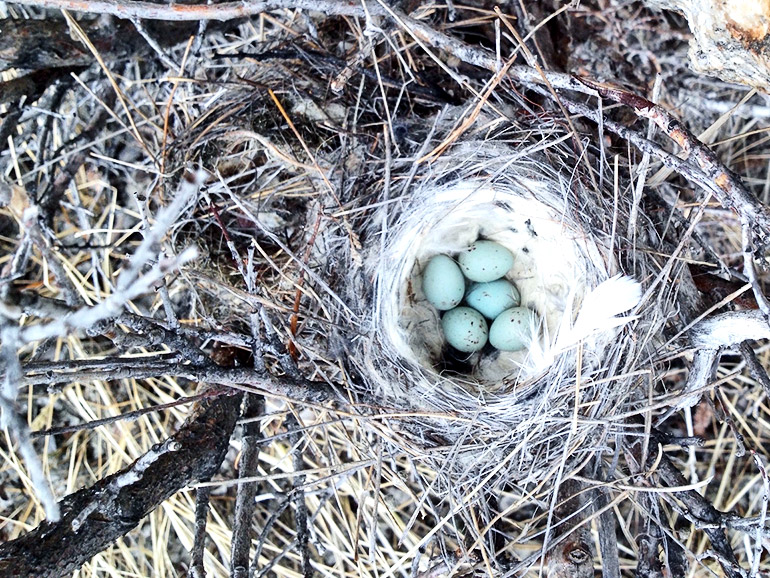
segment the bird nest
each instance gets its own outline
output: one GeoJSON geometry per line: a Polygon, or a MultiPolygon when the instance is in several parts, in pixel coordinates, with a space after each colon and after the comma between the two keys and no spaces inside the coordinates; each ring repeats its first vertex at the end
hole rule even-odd
{"type": "MultiPolygon", "coordinates": [[[[363,226],[366,233],[363,293],[359,293],[357,311],[367,324],[364,335],[354,340],[365,393],[393,410],[414,412],[396,423],[408,445],[447,477],[437,485],[465,496],[481,479],[526,484],[542,480],[560,466],[569,468],[587,459],[621,428],[611,417],[630,411],[640,394],[636,363],[648,359],[660,342],[657,336],[677,305],[663,302],[649,315],[634,311],[640,299],[640,284],[619,274],[628,273],[643,281],[652,266],[643,258],[627,264],[621,256],[634,254],[633,244],[616,224],[627,222],[630,205],[593,183],[570,151],[571,144],[557,129],[541,124],[533,136],[532,127],[510,124],[481,140],[473,129],[441,155],[417,167],[406,163],[403,179],[394,170],[392,182],[403,182],[402,189],[391,186],[385,199],[381,180],[369,185],[379,193],[365,194],[379,208],[363,226]],[[521,292],[522,304],[538,313],[543,325],[529,348],[519,352],[487,351],[461,356],[446,346],[436,309],[426,301],[421,289],[422,268],[433,255],[457,253],[480,237],[498,242],[513,252],[515,261],[509,275],[521,292]]],[[[441,117],[434,140],[425,143],[426,150],[441,142],[458,118],[448,113],[441,117]]]]}

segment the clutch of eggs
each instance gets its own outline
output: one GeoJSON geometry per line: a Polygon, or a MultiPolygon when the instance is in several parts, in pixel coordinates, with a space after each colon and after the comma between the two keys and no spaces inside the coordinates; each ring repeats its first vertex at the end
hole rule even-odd
{"type": "Polygon", "coordinates": [[[510,251],[498,243],[480,239],[459,253],[456,260],[446,255],[435,255],[423,270],[422,286],[426,299],[437,309],[444,312],[441,323],[446,341],[457,350],[464,353],[470,353],[482,350],[488,341],[492,347],[502,351],[517,351],[527,348],[531,342],[536,319],[533,311],[520,306],[521,300],[519,292],[511,282],[503,278],[513,265],[514,259],[510,251]]]}

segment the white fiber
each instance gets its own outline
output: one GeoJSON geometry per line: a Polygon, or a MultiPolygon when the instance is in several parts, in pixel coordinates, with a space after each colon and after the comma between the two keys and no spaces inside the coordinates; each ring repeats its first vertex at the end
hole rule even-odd
{"type": "MultiPolygon", "coordinates": [[[[584,295],[593,279],[606,277],[600,250],[565,215],[565,209],[552,207],[537,199],[542,198],[562,204],[551,182],[522,177],[516,187],[489,184],[481,180],[464,180],[442,188],[424,188],[417,192],[390,237],[378,275],[378,283],[382,285],[381,295],[390,296],[379,303],[379,328],[384,339],[404,361],[436,374],[444,342],[437,311],[425,300],[421,285],[422,272],[429,259],[438,254],[454,255],[479,238],[490,239],[503,245],[514,254],[514,266],[506,276],[520,291],[523,305],[536,312],[542,321],[536,329],[542,334],[540,346],[551,356],[586,337],[594,336],[597,348],[604,342],[595,333],[609,331],[623,322],[614,316],[635,306],[641,296],[638,284],[626,277],[615,276],[584,295]],[[572,304],[582,302],[588,309],[572,324],[572,304]],[[565,310],[570,318],[564,319],[565,310]]],[[[476,369],[468,377],[481,388],[495,390],[503,380],[515,376],[519,381],[543,370],[543,356],[524,351],[517,352],[481,353],[469,355],[469,360],[476,369]]]]}

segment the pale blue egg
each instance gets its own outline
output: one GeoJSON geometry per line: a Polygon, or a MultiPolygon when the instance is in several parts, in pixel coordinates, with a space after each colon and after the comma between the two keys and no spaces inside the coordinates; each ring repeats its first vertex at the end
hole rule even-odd
{"type": "Polygon", "coordinates": [[[524,307],[515,307],[506,310],[496,317],[489,330],[489,341],[492,346],[503,351],[518,351],[529,347],[532,341],[532,328],[536,319],[535,313],[524,307]]]}
{"type": "Polygon", "coordinates": [[[459,254],[458,261],[463,274],[470,280],[478,282],[489,282],[503,277],[513,266],[514,258],[511,252],[500,244],[490,241],[478,240],[459,254]]]}
{"type": "Polygon", "coordinates": [[[469,353],[481,350],[487,342],[488,332],[487,322],[481,314],[475,310],[468,307],[458,307],[445,313],[441,321],[442,326],[446,340],[451,346],[462,352],[469,353]]]}
{"type": "Polygon", "coordinates": [[[505,310],[520,305],[520,296],[519,292],[514,285],[504,278],[486,283],[476,283],[471,286],[466,296],[466,304],[478,311],[488,319],[494,319],[505,310]]]}
{"type": "Polygon", "coordinates": [[[445,255],[437,255],[430,260],[423,272],[422,286],[426,299],[438,310],[448,310],[454,308],[462,301],[465,291],[465,279],[459,267],[454,260],[445,255]]]}

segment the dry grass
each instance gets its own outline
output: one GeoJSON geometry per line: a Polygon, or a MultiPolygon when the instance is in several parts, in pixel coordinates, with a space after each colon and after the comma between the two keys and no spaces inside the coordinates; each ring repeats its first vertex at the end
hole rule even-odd
{"type": "MultiPolygon", "coordinates": [[[[632,576],[639,562],[638,535],[662,530],[685,548],[692,578],[721,572],[702,529],[692,522],[680,500],[635,460],[633,440],[645,437],[680,395],[693,355],[680,331],[707,307],[741,288],[741,283],[708,288],[703,304],[687,303],[692,264],[740,271],[743,252],[739,219],[655,161],[609,136],[597,142],[593,125],[544,103],[543,98],[437,50],[430,56],[398,25],[368,28],[364,19],[279,10],[231,26],[211,23],[199,41],[167,43],[155,27],[163,60],[148,48],[141,59],[112,58],[91,45],[93,65],[67,78],[61,95],[54,86],[24,114],[0,156],[8,202],[0,211],[0,265],[7,272],[24,251],[25,210],[61,195],[43,214],[51,219],[30,233],[29,261],[12,283],[21,292],[63,301],[72,309],[101,303],[120,292],[116,281],[142,243],[142,234],[176,195],[186,169],[203,167],[208,181],[165,232],[160,249],[170,258],[193,246],[199,254],[124,308],[182,332],[208,355],[217,347],[249,365],[253,331],[264,337],[267,372],[280,377],[292,368],[287,353],[296,352],[297,368],[306,379],[329,385],[346,404],[300,403],[270,395],[259,424],[256,513],[251,523],[255,576],[303,576],[297,528],[297,495],[307,507],[309,553],[317,576],[413,576],[435,564],[435,576],[461,576],[472,563],[477,576],[537,576],[545,573],[540,559],[543,542],[559,534],[552,517],[557,479],[581,478],[586,496],[603,487],[604,513],[616,526],[621,575],[632,576]],[[648,287],[669,266],[671,274],[648,297],[641,321],[623,333],[625,343],[608,353],[605,366],[584,382],[575,379],[573,355],[545,382],[558,390],[537,434],[515,431],[510,415],[482,415],[484,403],[465,395],[430,400],[413,367],[392,361],[373,340],[372,263],[380,252],[382,208],[397,223],[412,188],[450,181],[467,169],[446,163],[465,141],[505,141],[524,143],[563,139],[538,161],[578,180],[566,190],[591,191],[579,219],[592,235],[621,247],[620,264],[648,287]],[[650,162],[638,228],[626,223],[639,171],[650,162]],[[404,398],[382,397],[372,373],[395,380],[404,398]],[[514,465],[525,447],[541,461],[524,475],[514,465]],[[442,109],[454,111],[453,123],[433,123],[442,109]],[[584,405],[556,403],[579,394],[584,405]],[[462,462],[463,453],[484,458],[462,462]]],[[[685,33],[675,17],[648,13],[631,2],[599,2],[569,12],[575,28],[569,54],[572,68],[650,96],[655,69],[665,75],[659,101],[680,115],[764,201],[769,196],[765,100],[738,88],[694,76],[682,68],[685,33]]],[[[703,446],[662,448],[691,485],[718,509],[747,518],[764,515],[768,491],[758,465],[770,461],[770,411],[765,390],[737,351],[727,351],[705,402],[667,418],[658,429],[675,437],[701,436],[703,446]]],[[[34,447],[57,499],[120,470],[178,430],[188,413],[186,404],[95,427],[35,439],[34,447]]],[[[18,401],[33,432],[129,414],[199,393],[199,384],[183,377],[117,378],[103,375],[20,388],[18,401]]],[[[186,489],[164,503],[137,528],[81,568],[76,576],[178,576],[187,571],[195,533],[195,490],[186,489]]],[[[38,365],[52,374],[73,363],[118,357],[129,368],[169,359],[184,363],[174,345],[131,327],[115,324],[98,332],[70,332],[28,344],[18,353],[27,374],[38,365]]],[[[17,445],[6,431],[0,445],[0,538],[11,541],[38,524],[45,514],[17,445]]],[[[204,565],[209,576],[228,576],[242,439],[235,435],[220,473],[206,486],[212,490],[204,565]]],[[[496,14],[490,8],[456,6],[458,19],[447,23],[443,4],[417,13],[469,43],[494,47],[496,14]]],[[[765,544],[751,532],[730,529],[727,535],[741,565],[748,569],[765,544]]],[[[600,515],[590,511],[582,521],[599,553],[600,515]]],[[[501,54],[525,50],[502,26],[501,54]]],[[[756,356],[768,368],[770,349],[757,343],[756,356]]],[[[20,17],[22,9],[5,6],[0,15],[20,17]]],[[[24,327],[46,321],[25,315],[24,327]]]]}

